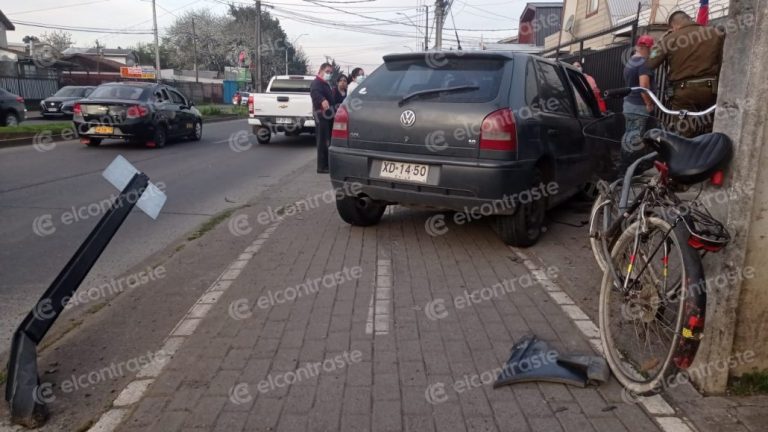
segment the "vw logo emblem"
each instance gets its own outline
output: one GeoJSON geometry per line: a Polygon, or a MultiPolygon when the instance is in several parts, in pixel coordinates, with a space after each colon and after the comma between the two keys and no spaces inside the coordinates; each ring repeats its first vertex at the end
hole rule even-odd
{"type": "Polygon", "coordinates": [[[402,125],[402,126],[407,128],[413,126],[415,122],[415,115],[414,111],[410,110],[405,110],[407,111],[403,111],[400,117],[400,121],[402,125]]]}

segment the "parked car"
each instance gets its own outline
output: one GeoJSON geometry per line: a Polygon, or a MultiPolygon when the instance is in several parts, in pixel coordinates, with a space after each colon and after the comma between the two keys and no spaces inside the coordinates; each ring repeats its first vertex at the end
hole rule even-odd
{"type": "Polygon", "coordinates": [[[330,151],[330,173],[332,185],[345,193],[337,198],[337,209],[342,219],[350,224],[364,226],[378,223],[387,205],[395,203],[453,210],[464,213],[463,221],[472,220],[474,216],[493,216],[493,226],[506,243],[519,246],[533,245],[540,236],[546,210],[580,191],[584,184],[593,180],[598,162],[608,154],[606,146],[583,137],[582,127],[601,116],[594,94],[584,76],[572,66],[528,54],[480,51],[476,52],[444,52],[436,59],[434,53],[387,54],[384,63],[350,94],[335,116],[330,151]],[[357,100],[354,111],[348,107],[349,100],[357,100]],[[537,200],[533,191],[538,186],[539,190],[537,200]]]}
{"type": "Polygon", "coordinates": [[[0,126],[16,126],[25,120],[27,111],[24,104],[24,99],[20,96],[12,93],[4,89],[0,89],[0,126]]]}
{"type": "Polygon", "coordinates": [[[194,140],[200,140],[202,136],[202,117],[194,104],[175,88],[162,84],[138,82],[107,83],[98,87],[86,98],[75,103],[73,121],[82,143],[91,146],[98,146],[103,139],[116,138],[137,143],[143,143],[148,147],[163,147],[169,138],[188,138],[194,140]]]}
{"type": "Polygon", "coordinates": [[[53,117],[70,116],[73,114],[74,103],[79,100],[88,96],[96,88],[92,86],[65,86],[60,89],[53,95],[45,99],[40,102],[40,110],[42,117],[47,118],[53,117]]]}
{"type": "Polygon", "coordinates": [[[247,105],[248,102],[249,92],[243,91],[237,91],[233,96],[232,100],[232,104],[235,105],[247,105]]]}
{"type": "Polygon", "coordinates": [[[310,95],[310,87],[315,76],[293,75],[284,75],[271,78],[265,93],[251,93],[248,99],[249,123],[260,144],[268,144],[273,133],[284,133],[289,136],[296,136],[304,132],[314,132],[315,126],[312,111],[312,103],[310,95]]]}

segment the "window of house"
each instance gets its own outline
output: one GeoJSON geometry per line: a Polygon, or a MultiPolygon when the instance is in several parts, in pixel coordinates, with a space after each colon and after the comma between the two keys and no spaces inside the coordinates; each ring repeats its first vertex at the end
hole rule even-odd
{"type": "Polygon", "coordinates": [[[587,16],[593,15],[593,14],[597,13],[599,5],[599,0],[586,0],[587,2],[587,16]]]}

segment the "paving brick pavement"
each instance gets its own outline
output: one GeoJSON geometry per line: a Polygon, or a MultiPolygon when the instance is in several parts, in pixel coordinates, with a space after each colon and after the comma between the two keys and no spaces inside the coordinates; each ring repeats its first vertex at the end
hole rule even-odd
{"type": "MultiPolygon", "coordinates": [[[[124,431],[467,431],[656,431],[661,429],[641,406],[622,402],[620,386],[614,381],[597,388],[575,388],[559,384],[526,383],[493,390],[489,382],[474,385],[507,360],[511,346],[519,338],[532,332],[560,351],[592,353],[589,342],[538,284],[521,285],[528,271],[519,258],[482,223],[451,227],[448,233],[434,238],[423,229],[428,212],[394,207],[377,227],[350,227],[340,220],[333,205],[325,204],[286,218],[172,359],[118,429],[124,431]],[[453,299],[508,279],[521,284],[512,292],[463,308],[453,307],[453,299]],[[376,279],[383,262],[391,263],[391,298],[372,303],[376,287],[387,282],[376,279]],[[388,319],[387,333],[367,333],[366,326],[372,314],[388,319]],[[333,274],[334,283],[320,283],[316,294],[294,289],[302,283],[333,274]],[[438,320],[427,305],[443,298],[447,307],[438,320]],[[286,293],[304,292],[289,302],[286,293]],[[453,384],[461,382],[467,387],[458,392],[453,384]],[[445,392],[431,394],[440,384],[445,392]],[[235,306],[246,303],[247,311],[235,306]]],[[[315,174],[307,167],[290,186],[308,197],[330,189],[327,178],[315,174]]]]}

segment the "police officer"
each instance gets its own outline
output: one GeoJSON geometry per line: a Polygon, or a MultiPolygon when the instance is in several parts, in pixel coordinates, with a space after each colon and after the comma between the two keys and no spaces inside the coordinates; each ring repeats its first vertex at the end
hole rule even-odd
{"type": "MultiPolygon", "coordinates": [[[[716,103],[719,73],[722,61],[722,53],[724,41],[724,34],[714,28],[702,26],[694,22],[690,16],[680,10],[669,15],[669,23],[671,30],[660,42],[652,52],[646,64],[651,69],[657,68],[667,60],[669,67],[667,76],[668,90],[671,94],[669,105],[676,110],[698,111],[707,109],[716,103]]],[[[691,137],[711,131],[712,126],[711,122],[704,122],[699,118],[690,117],[684,120],[675,117],[668,120],[668,126],[681,135],[691,137]]]]}
{"type": "Polygon", "coordinates": [[[331,138],[334,113],[333,106],[334,100],[330,83],[333,72],[333,66],[329,63],[323,63],[310,87],[310,95],[312,100],[317,150],[317,173],[329,173],[328,149],[331,138]]]}

